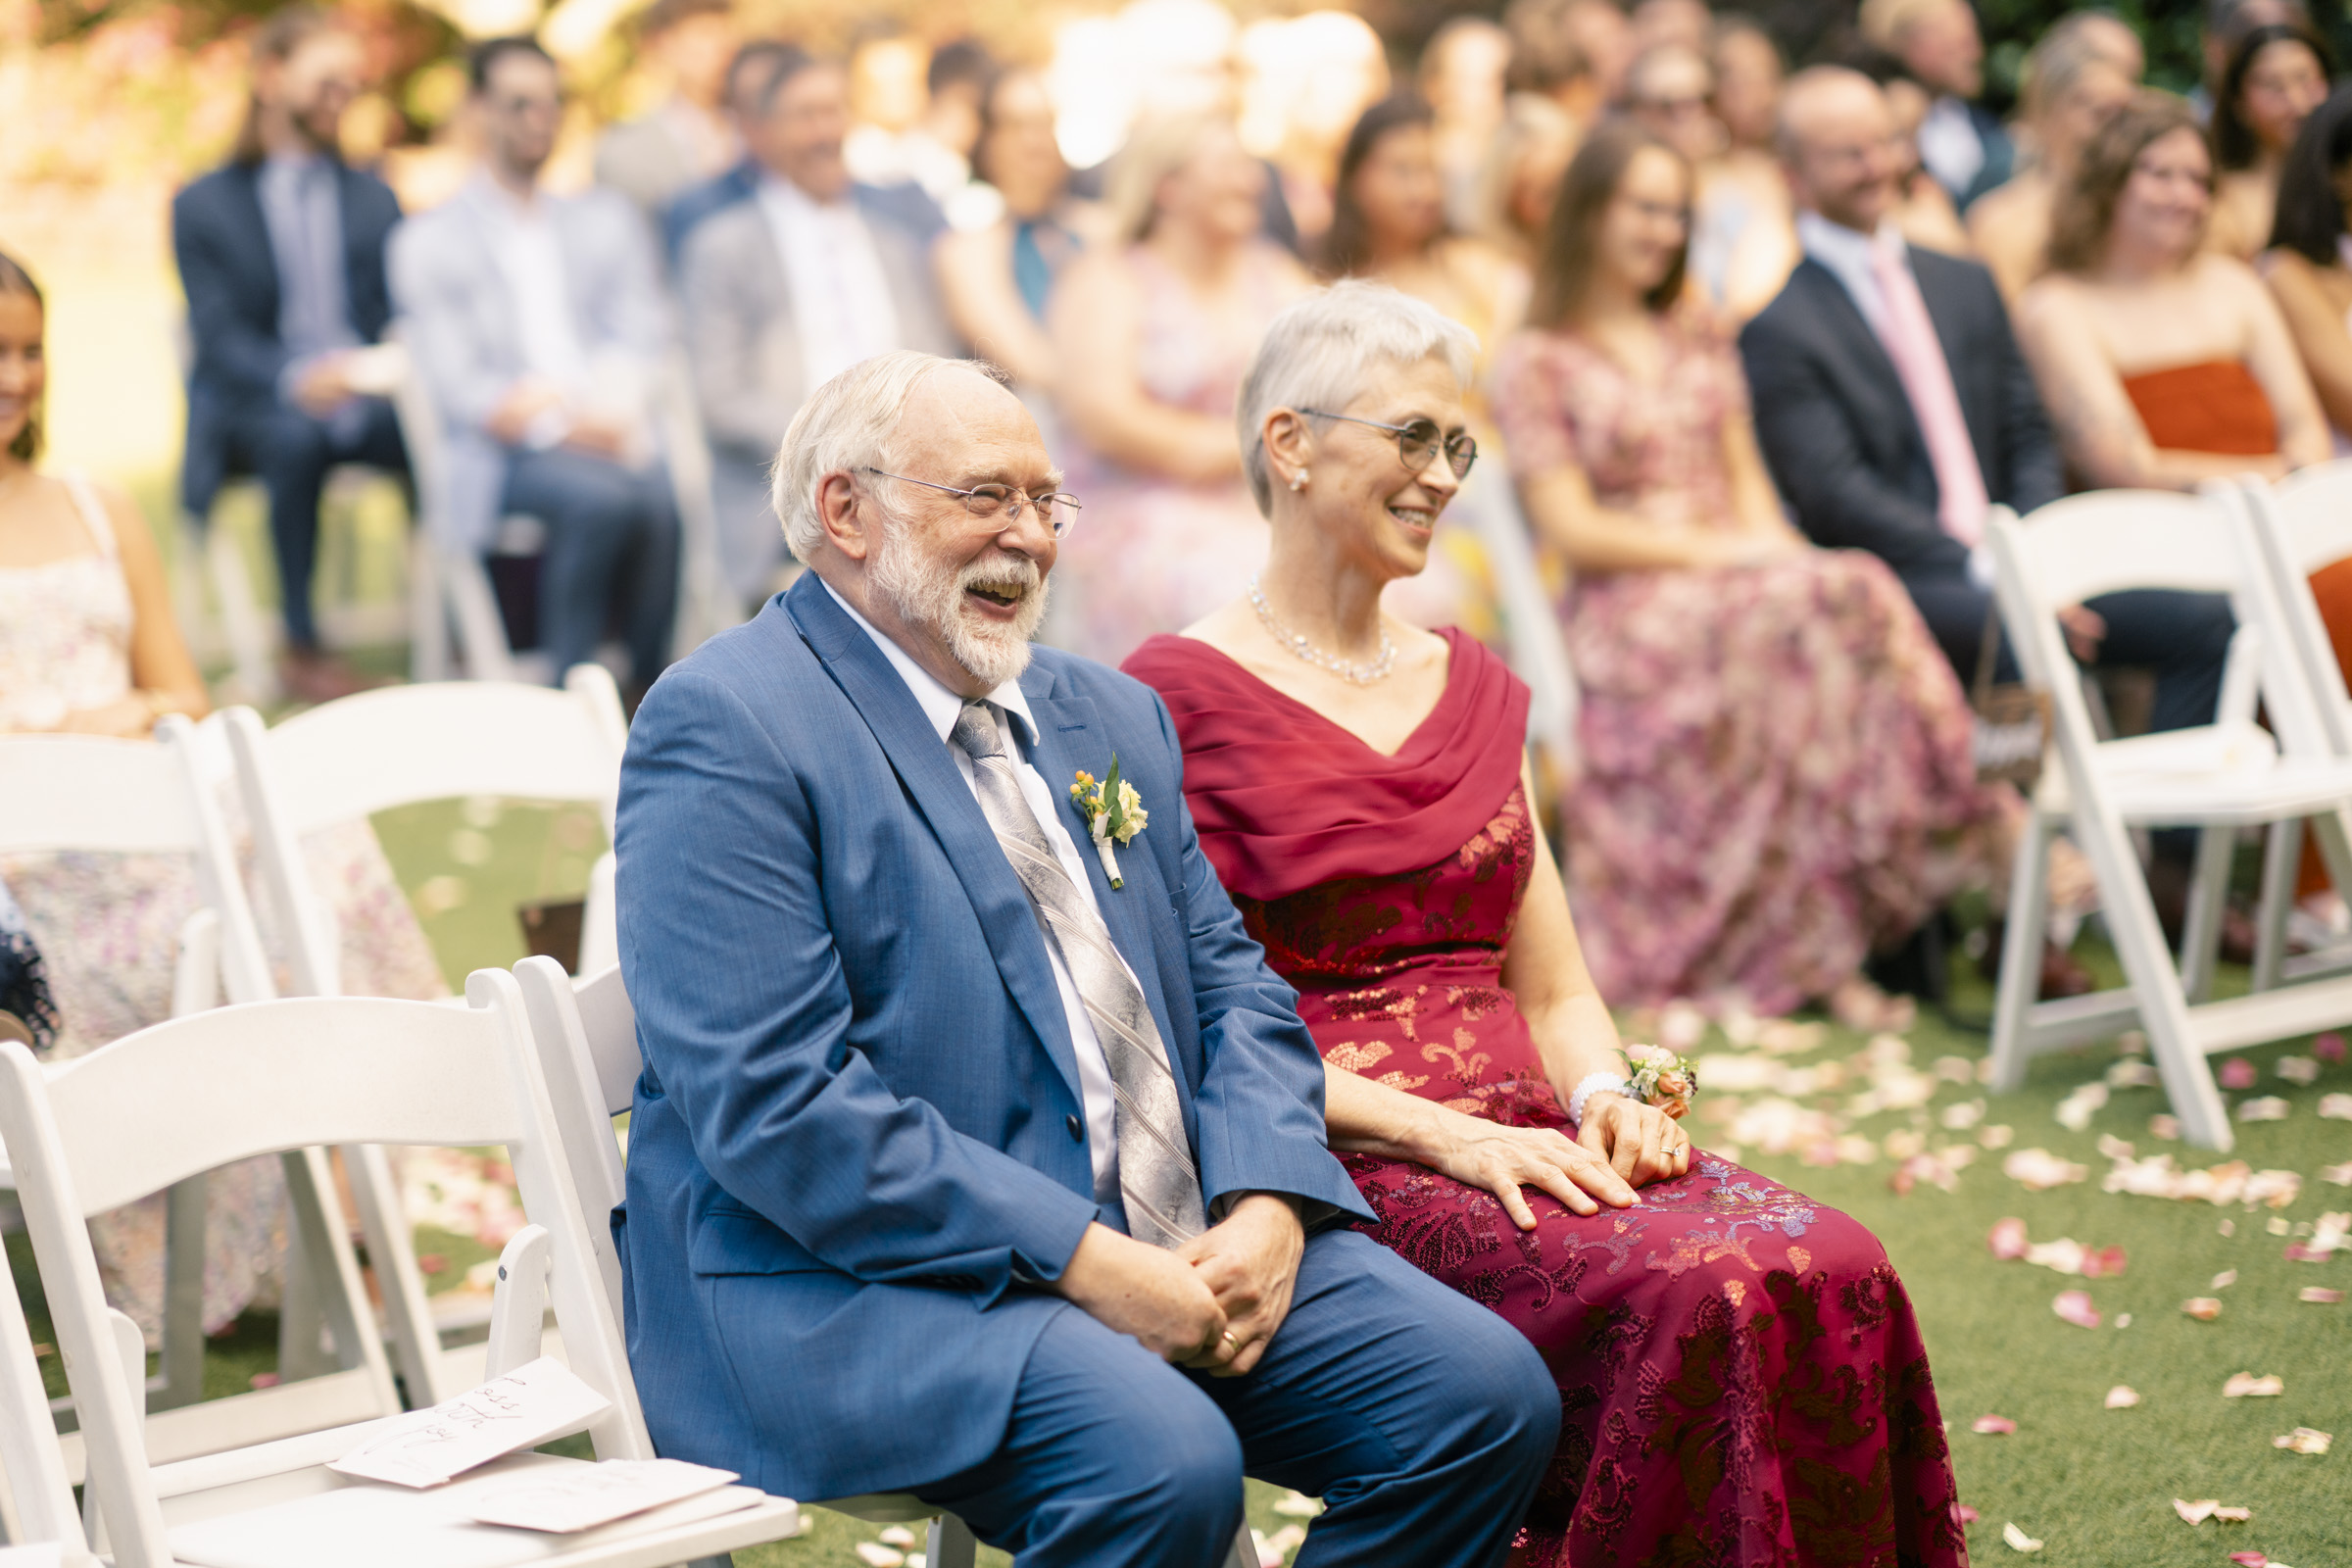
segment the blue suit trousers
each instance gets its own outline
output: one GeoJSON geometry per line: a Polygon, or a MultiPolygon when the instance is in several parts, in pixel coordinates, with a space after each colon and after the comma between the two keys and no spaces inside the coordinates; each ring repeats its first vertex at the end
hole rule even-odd
{"type": "Polygon", "coordinates": [[[1298,1561],[1300,1568],[1486,1568],[1502,1560],[1557,1440],[1558,1394],[1539,1355],[1516,1329],[1359,1234],[1342,1229],[1308,1239],[1290,1314],[1250,1375],[1225,1379],[1172,1366],[1072,1306],[1059,1311],[1037,1341],[1023,1372],[1004,1442],[981,1464],[915,1492],[963,1518],[983,1541],[1016,1554],[1022,1568],[1118,1564],[1133,1568],[1218,1568],[1242,1520],[1244,1472],[1326,1500],[1298,1561]]]}

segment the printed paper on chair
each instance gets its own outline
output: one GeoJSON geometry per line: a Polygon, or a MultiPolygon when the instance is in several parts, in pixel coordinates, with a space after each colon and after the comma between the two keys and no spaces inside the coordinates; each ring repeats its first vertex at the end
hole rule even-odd
{"type": "Polygon", "coordinates": [[[476,1523],[570,1535],[724,1486],[738,1479],[734,1472],[668,1459],[641,1461],[614,1460],[571,1468],[548,1478],[528,1480],[483,1495],[468,1512],[476,1523]]]}
{"type": "Polygon", "coordinates": [[[609,1408],[611,1402],[558,1361],[543,1356],[439,1405],[402,1417],[327,1467],[341,1474],[415,1488],[435,1487],[495,1458],[575,1431],[609,1408]]]}

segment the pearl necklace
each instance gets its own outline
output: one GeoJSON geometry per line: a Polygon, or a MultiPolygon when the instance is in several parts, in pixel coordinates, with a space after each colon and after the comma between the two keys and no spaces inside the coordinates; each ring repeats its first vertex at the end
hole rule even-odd
{"type": "Polygon", "coordinates": [[[1329,671],[1353,684],[1368,687],[1392,673],[1397,650],[1384,625],[1381,632],[1381,647],[1377,658],[1358,663],[1324,653],[1301,634],[1293,632],[1275,616],[1261,589],[1257,574],[1253,574],[1249,585],[1249,597],[1263,626],[1274,639],[1299,660],[1329,671]]]}

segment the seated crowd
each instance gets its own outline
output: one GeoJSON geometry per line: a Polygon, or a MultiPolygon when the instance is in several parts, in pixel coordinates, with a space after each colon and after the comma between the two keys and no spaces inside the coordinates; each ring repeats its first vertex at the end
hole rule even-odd
{"type": "MultiPolygon", "coordinates": [[[[1239,1521],[1241,1470],[1324,1496],[1317,1562],[1966,1560],[1940,1415],[1903,1286],[1860,1224],[1691,1145],[1669,1102],[1622,1077],[1612,1009],[1681,999],[1901,1029],[1912,1005],[1868,978],[1970,888],[2000,904],[2028,804],[1977,770],[1969,683],[2018,677],[1992,598],[1987,518],[2086,490],[2283,474],[2352,449],[2352,104],[2298,0],[2209,0],[2206,107],[2141,85],[2141,41],[2109,12],[2075,12],[2031,50],[2016,122],[1989,114],[1969,0],[1865,0],[1851,33],[1797,40],[1688,0],[1523,0],[1432,36],[1411,93],[1371,83],[1347,133],[1259,154],[1224,110],[1147,115],[1102,171],[1066,166],[1046,77],[960,42],[931,53],[925,112],[857,123],[852,64],[740,31],[727,0],[656,0],[636,26],[675,96],[601,138],[587,191],[549,188],[565,101],[558,63],[529,37],[476,44],[466,70],[479,169],[420,214],[336,150],[364,61],[331,13],[284,9],[255,34],[251,116],[231,163],[181,191],[172,217],[193,339],[184,504],[200,514],[234,473],[266,486],[294,695],[324,701],[365,683],[321,644],[311,593],[322,483],[338,463],[404,470],[403,428],[365,351],[397,326],[440,454],[442,548],[486,553],[513,513],[540,519],[536,632],[559,671],[617,639],[635,716],[619,799],[620,946],[643,1049],[620,1243],[634,1371],[661,1448],[807,1498],[910,1489],[1028,1562],[1219,1562],[1239,1521]],[[1574,777],[1527,768],[1528,702],[1472,509],[1525,522],[1581,693],[1574,777]],[[683,537],[659,400],[687,398],[709,444],[720,575],[752,620],[670,664],[683,537]],[[1135,803],[1065,804],[1115,763],[1135,803]]],[[[0,256],[0,729],[133,736],[208,707],[144,523],[121,494],[38,467],[45,311],[36,280],[0,256]]],[[[0,997],[44,1055],[73,1055],[166,1015],[171,939],[196,897],[184,866],[0,860],[0,997]]],[[[2103,595],[2061,615],[2082,663],[2152,670],[2151,729],[2210,721],[2233,620],[2218,596],[2152,590],[2103,595]]],[[[433,960],[365,823],[305,846],[335,898],[351,992],[434,995],[433,960]]],[[[277,1193],[261,1167],[212,1187],[208,1328],[265,1293],[277,1193]]],[[[153,1329],[162,1233],[152,1204],[97,1228],[110,1292],[153,1329]]],[[[2180,919],[2193,844],[2159,832],[2148,871],[2160,912],[2180,919]]],[[[2352,564],[2314,579],[2339,653],[2352,656],[2352,564]]],[[[2049,892],[2076,913],[2098,890],[2062,844],[2049,892]]],[[[2088,987],[2055,943],[2036,977],[2045,995],[2088,987]]],[[[2314,866],[2306,916],[2344,918],[2314,866]]]]}

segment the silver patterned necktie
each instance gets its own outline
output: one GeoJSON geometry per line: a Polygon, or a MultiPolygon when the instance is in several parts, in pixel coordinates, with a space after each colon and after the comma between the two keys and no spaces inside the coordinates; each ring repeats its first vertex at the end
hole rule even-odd
{"type": "Polygon", "coordinates": [[[1132,1235],[1163,1247],[1177,1246],[1206,1229],[1200,1180],[1187,1144],[1175,1081],[1148,1001],[1115,951],[1102,918],[1071,880],[1019,788],[997,717],[986,703],[966,702],[951,735],[953,742],[972,759],[983,813],[1066,964],[1105,1054],[1115,1090],[1118,1181],[1132,1235]]]}

